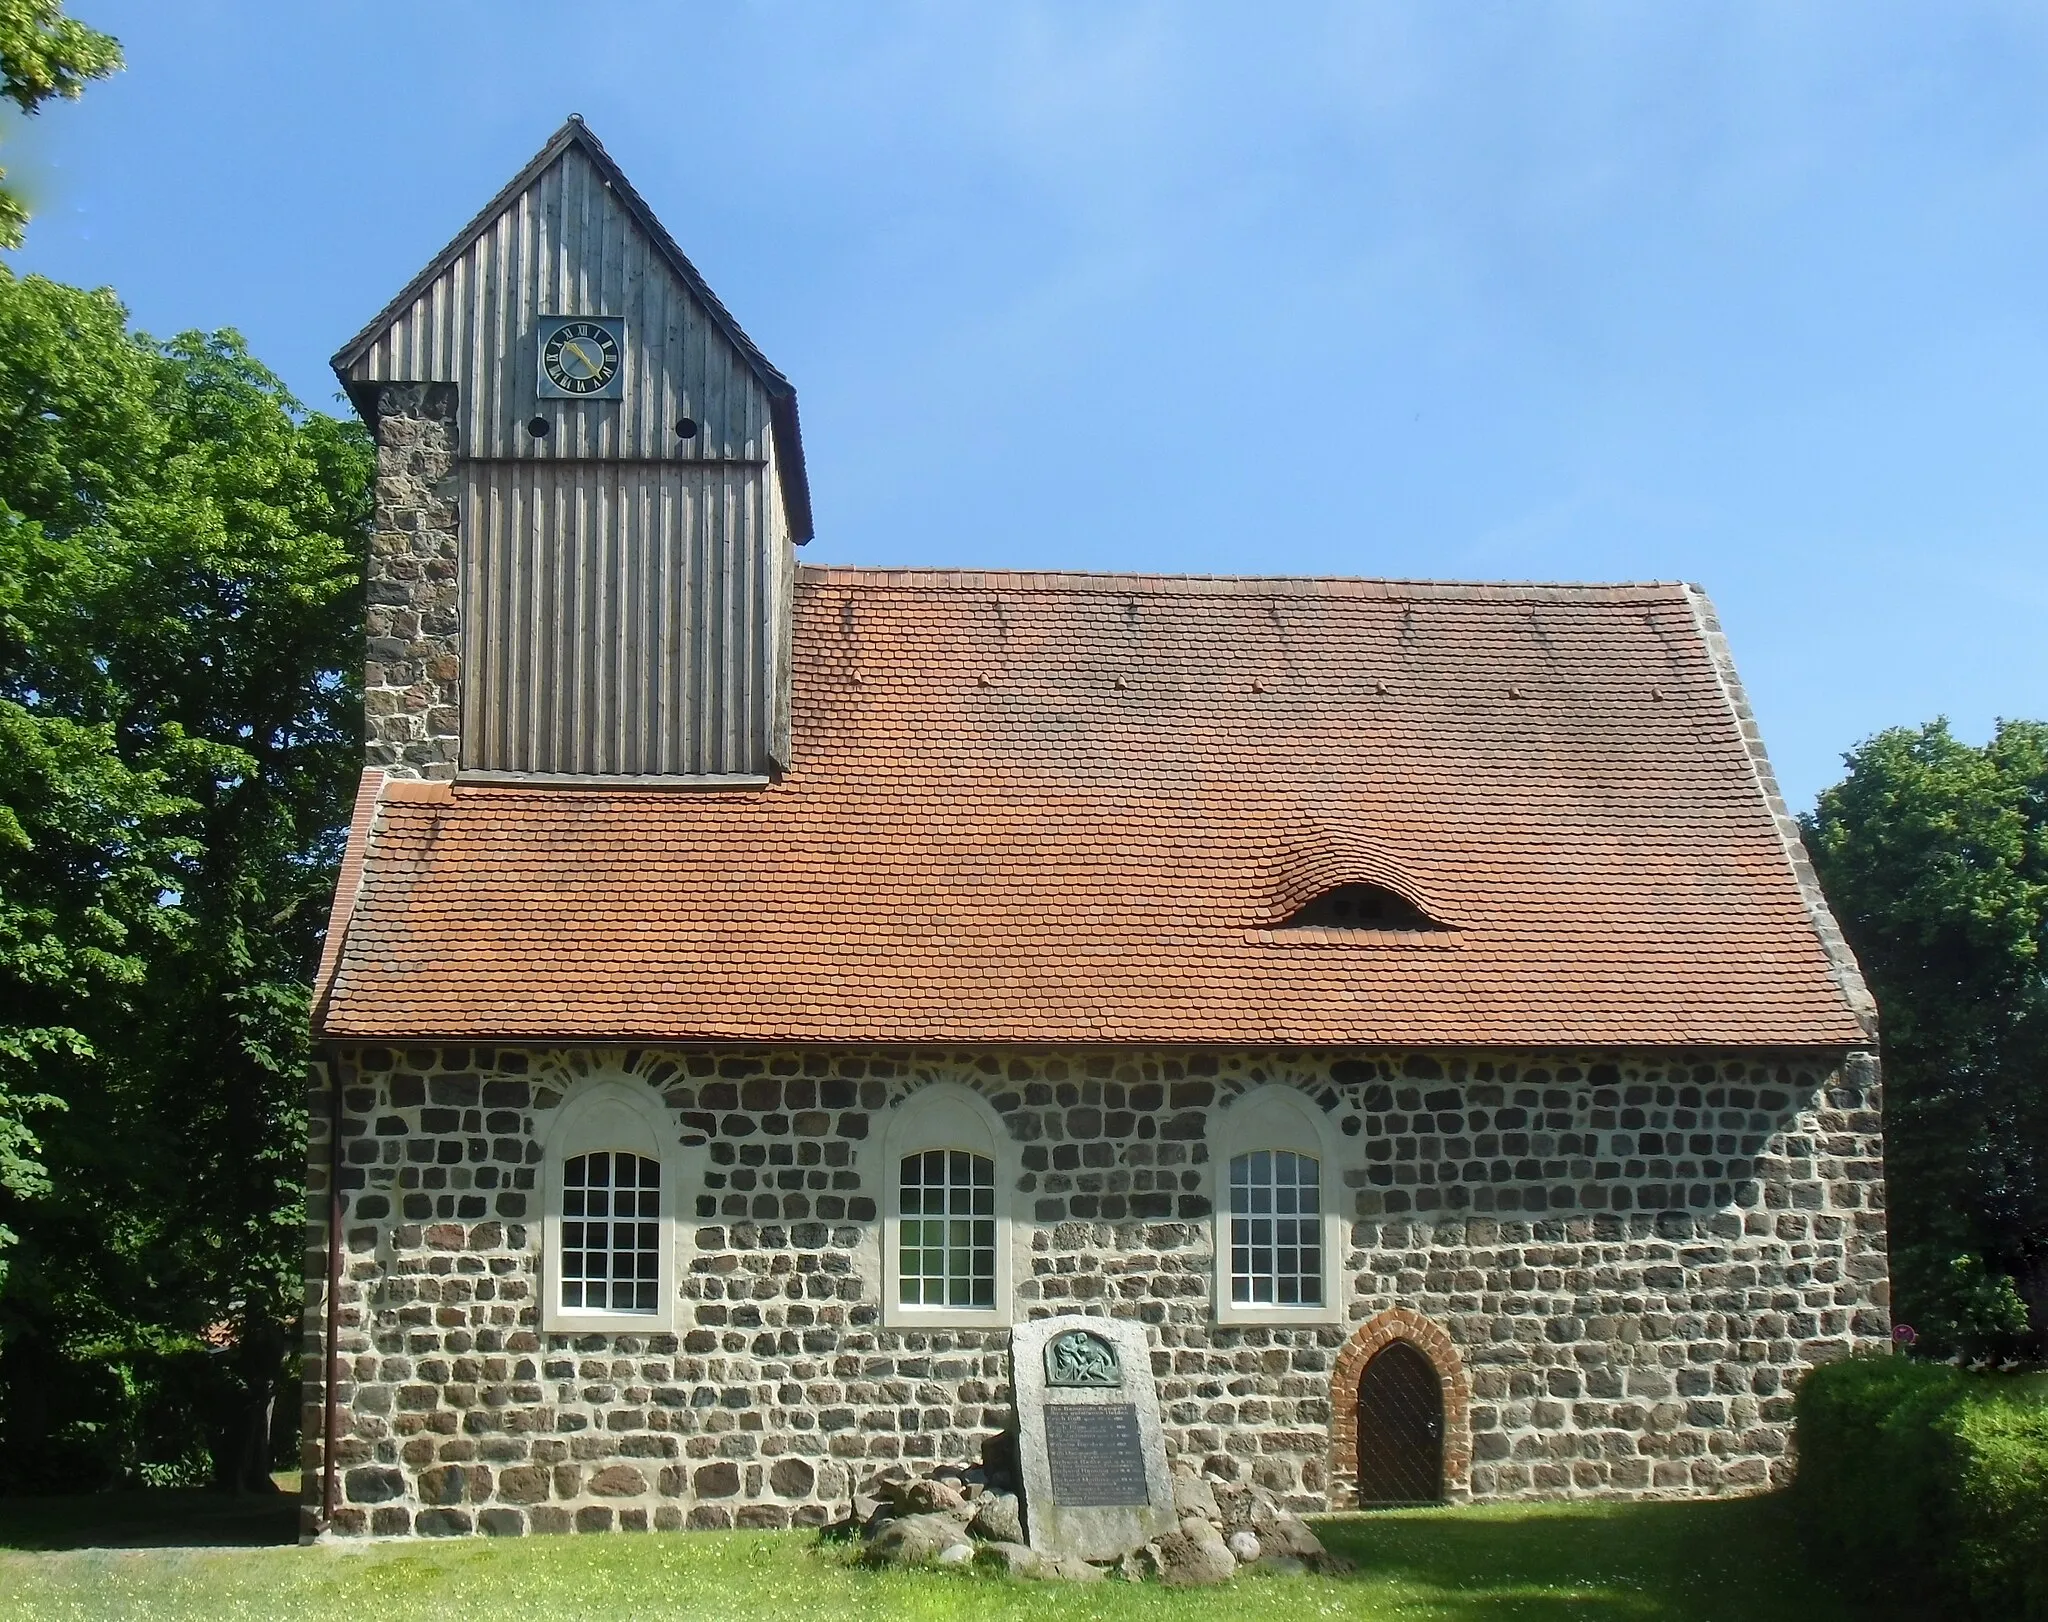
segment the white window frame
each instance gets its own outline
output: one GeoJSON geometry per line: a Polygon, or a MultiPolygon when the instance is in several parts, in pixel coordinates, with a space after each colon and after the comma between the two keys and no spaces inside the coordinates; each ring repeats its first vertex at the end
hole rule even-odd
{"type": "Polygon", "coordinates": [[[538,1281],[541,1327],[546,1333],[671,1333],[678,1327],[681,1277],[677,1212],[681,1207],[683,1161],[670,1115],[644,1082],[621,1077],[598,1077],[575,1086],[545,1126],[543,1137],[543,1247],[538,1281]],[[653,1313],[581,1310],[561,1306],[561,1233],[566,1162],[584,1153],[629,1151],[655,1160],[660,1167],[657,1306],[653,1313]]]}
{"type": "Polygon", "coordinates": [[[1213,1263],[1212,1283],[1214,1319],[1220,1325],[1311,1325],[1343,1322],[1341,1249],[1346,1227],[1338,1206],[1343,1187],[1339,1138],[1324,1112],[1297,1087],[1271,1083],[1249,1091],[1218,1110],[1210,1121],[1209,1141],[1213,1263]],[[1322,1304],[1292,1307],[1275,1303],[1237,1303],[1232,1299],[1230,1162],[1238,1156],[1262,1150],[1286,1151],[1312,1157],[1317,1161],[1322,1249],[1322,1304]]]}
{"type": "Polygon", "coordinates": [[[980,1094],[959,1082],[930,1082],[886,1111],[875,1154],[867,1158],[863,1182],[878,1191],[878,1267],[883,1325],[892,1328],[1003,1328],[1014,1322],[1015,1250],[1020,1229],[1012,1218],[1022,1158],[996,1112],[980,1094]],[[907,1156],[936,1150],[962,1150],[990,1158],[994,1164],[995,1265],[994,1304],[991,1308],[909,1305],[901,1302],[901,1163],[907,1156]]]}

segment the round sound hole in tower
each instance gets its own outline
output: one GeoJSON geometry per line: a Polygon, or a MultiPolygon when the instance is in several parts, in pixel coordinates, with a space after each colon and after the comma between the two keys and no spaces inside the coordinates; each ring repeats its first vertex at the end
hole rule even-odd
{"type": "Polygon", "coordinates": [[[1408,1342],[1395,1340],[1373,1357],[1360,1379],[1356,1433],[1358,1502],[1363,1507],[1434,1503],[1443,1499],[1444,1414],[1441,1381],[1427,1357],[1408,1342]]]}

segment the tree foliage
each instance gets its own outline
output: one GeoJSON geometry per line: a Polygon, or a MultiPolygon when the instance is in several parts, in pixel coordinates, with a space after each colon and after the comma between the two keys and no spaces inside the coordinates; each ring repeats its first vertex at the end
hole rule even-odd
{"type": "MultiPolygon", "coordinates": [[[[88,82],[112,74],[124,65],[117,40],[63,14],[62,0],[0,0],[0,93],[24,114],[34,114],[53,96],[76,100],[88,82]]],[[[28,217],[26,204],[15,189],[5,184],[5,170],[0,168],[0,246],[19,247],[28,217]]]]}
{"type": "Polygon", "coordinates": [[[1887,1084],[1887,1154],[1897,1311],[1937,1350],[2001,1356],[2048,1345],[2048,974],[2048,723],[2012,721],[1980,749],[1955,739],[1944,722],[1881,733],[1849,756],[1847,778],[1823,794],[1805,832],[1824,887],[1881,1005],[1887,1084]]]}
{"type": "MultiPolygon", "coordinates": [[[[133,1473],[152,1449],[147,1424],[208,1428],[195,1420],[147,1419],[152,1375],[209,1340],[267,1349],[266,1401],[298,1294],[302,1085],[310,978],[360,753],[355,663],[371,453],[362,429],[301,408],[232,333],[188,334],[163,344],[131,332],[113,296],[0,273],[0,1214],[10,1266],[0,1289],[0,1476],[88,1485],[133,1473]]],[[[188,1437],[171,1451],[193,1456],[208,1443],[188,1437]]],[[[209,1400],[238,1400],[231,1380],[209,1400]]]]}

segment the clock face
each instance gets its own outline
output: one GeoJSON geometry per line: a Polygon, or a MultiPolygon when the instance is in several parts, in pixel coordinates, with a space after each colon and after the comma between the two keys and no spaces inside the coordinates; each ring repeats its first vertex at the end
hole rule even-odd
{"type": "Polygon", "coordinates": [[[555,320],[542,328],[540,366],[546,392],[572,397],[588,397],[612,392],[620,367],[620,345],[615,322],[584,319],[555,320]]]}

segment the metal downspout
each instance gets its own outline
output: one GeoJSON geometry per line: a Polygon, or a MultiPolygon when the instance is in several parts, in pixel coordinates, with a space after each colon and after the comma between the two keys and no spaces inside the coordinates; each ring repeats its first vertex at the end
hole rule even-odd
{"type": "Polygon", "coordinates": [[[340,1378],[339,1330],[342,1259],[341,1131],[343,1115],[342,1082],[337,1061],[328,1060],[330,1156],[329,1160],[327,1280],[323,1406],[323,1466],[321,1532],[330,1530],[337,1506],[338,1385],[340,1378]]]}

